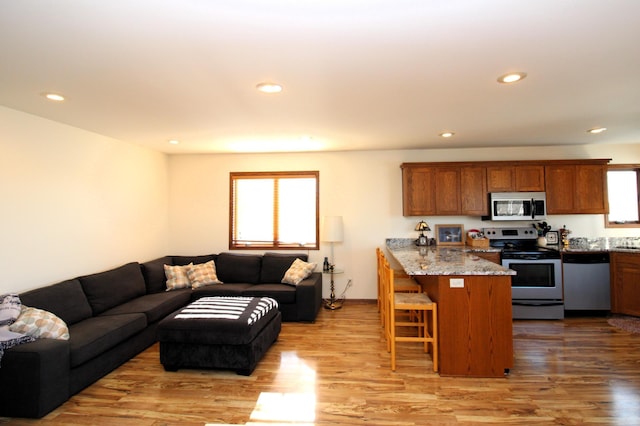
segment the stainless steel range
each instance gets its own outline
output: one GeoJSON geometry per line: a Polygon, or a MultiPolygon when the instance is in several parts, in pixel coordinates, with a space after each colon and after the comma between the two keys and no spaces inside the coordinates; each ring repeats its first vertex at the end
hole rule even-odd
{"type": "Polygon", "coordinates": [[[513,228],[483,228],[485,235],[489,238],[491,246],[501,248],[501,261],[502,265],[517,272],[512,278],[512,289],[513,319],[564,319],[562,279],[562,269],[559,250],[547,247],[538,247],[537,242],[537,231],[531,227],[513,228]]]}

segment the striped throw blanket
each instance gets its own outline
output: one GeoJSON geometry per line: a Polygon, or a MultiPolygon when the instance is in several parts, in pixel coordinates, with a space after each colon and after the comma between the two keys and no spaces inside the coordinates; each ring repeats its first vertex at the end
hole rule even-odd
{"type": "Polygon", "coordinates": [[[251,325],[267,314],[270,310],[279,308],[276,300],[268,297],[226,297],[216,296],[214,297],[203,297],[185,307],[179,314],[174,317],[177,319],[216,319],[237,320],[248,310],[250,311],[247,320],[247,324],[251,325]]]}

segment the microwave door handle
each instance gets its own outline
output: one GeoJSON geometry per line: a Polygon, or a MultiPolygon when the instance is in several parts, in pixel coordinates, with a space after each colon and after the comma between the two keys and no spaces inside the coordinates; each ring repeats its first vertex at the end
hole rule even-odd
{"type": "Polygon", "coordinates": [[[534,219],[535,219],[536,209],[535,201],[532,197],[531,202],[531,218],[534,219]]]}

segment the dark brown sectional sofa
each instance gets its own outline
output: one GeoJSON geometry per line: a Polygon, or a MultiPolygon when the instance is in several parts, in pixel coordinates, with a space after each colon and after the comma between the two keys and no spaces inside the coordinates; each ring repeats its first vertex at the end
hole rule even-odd
{"type": "Polygon", "coordinates": [[[284,274],[296,258],[307,261],[307,254],[266,253],[262,255],[250,254],[222,253],[200,256],[167,256],[144,263],[132,262],[111,270],[75,278],[20,294],[21,304],[51,312],[64,320],[69,329],[70,340],[41,339],[7,349],[0,362],[0,416],[40,418],[63,403],[69,398],[119,366],[157,341],[156,329],[159,322],[168,315],[203,296],[268,296],[277,300],[283,321],[314,321],[322,303],[322,273],[315,272],[295,286],[280,283],[284,274]],[[182,265],[204,263],[214,259],[218,277],[224,283],[209,285],[195,289],[183,289],[167,291],[164,265],[182,265]]]}

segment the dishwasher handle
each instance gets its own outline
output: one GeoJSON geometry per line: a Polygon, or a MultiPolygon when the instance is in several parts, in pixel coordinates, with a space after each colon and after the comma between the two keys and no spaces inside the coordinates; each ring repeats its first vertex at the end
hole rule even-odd
{"type": "Polygon", "coordinates": [[[595,252],[593,253],[564,253],[562,256],[562,262],[572,264],[595,264],[610,263],[610,258],[608,252],[595,252]]]}

